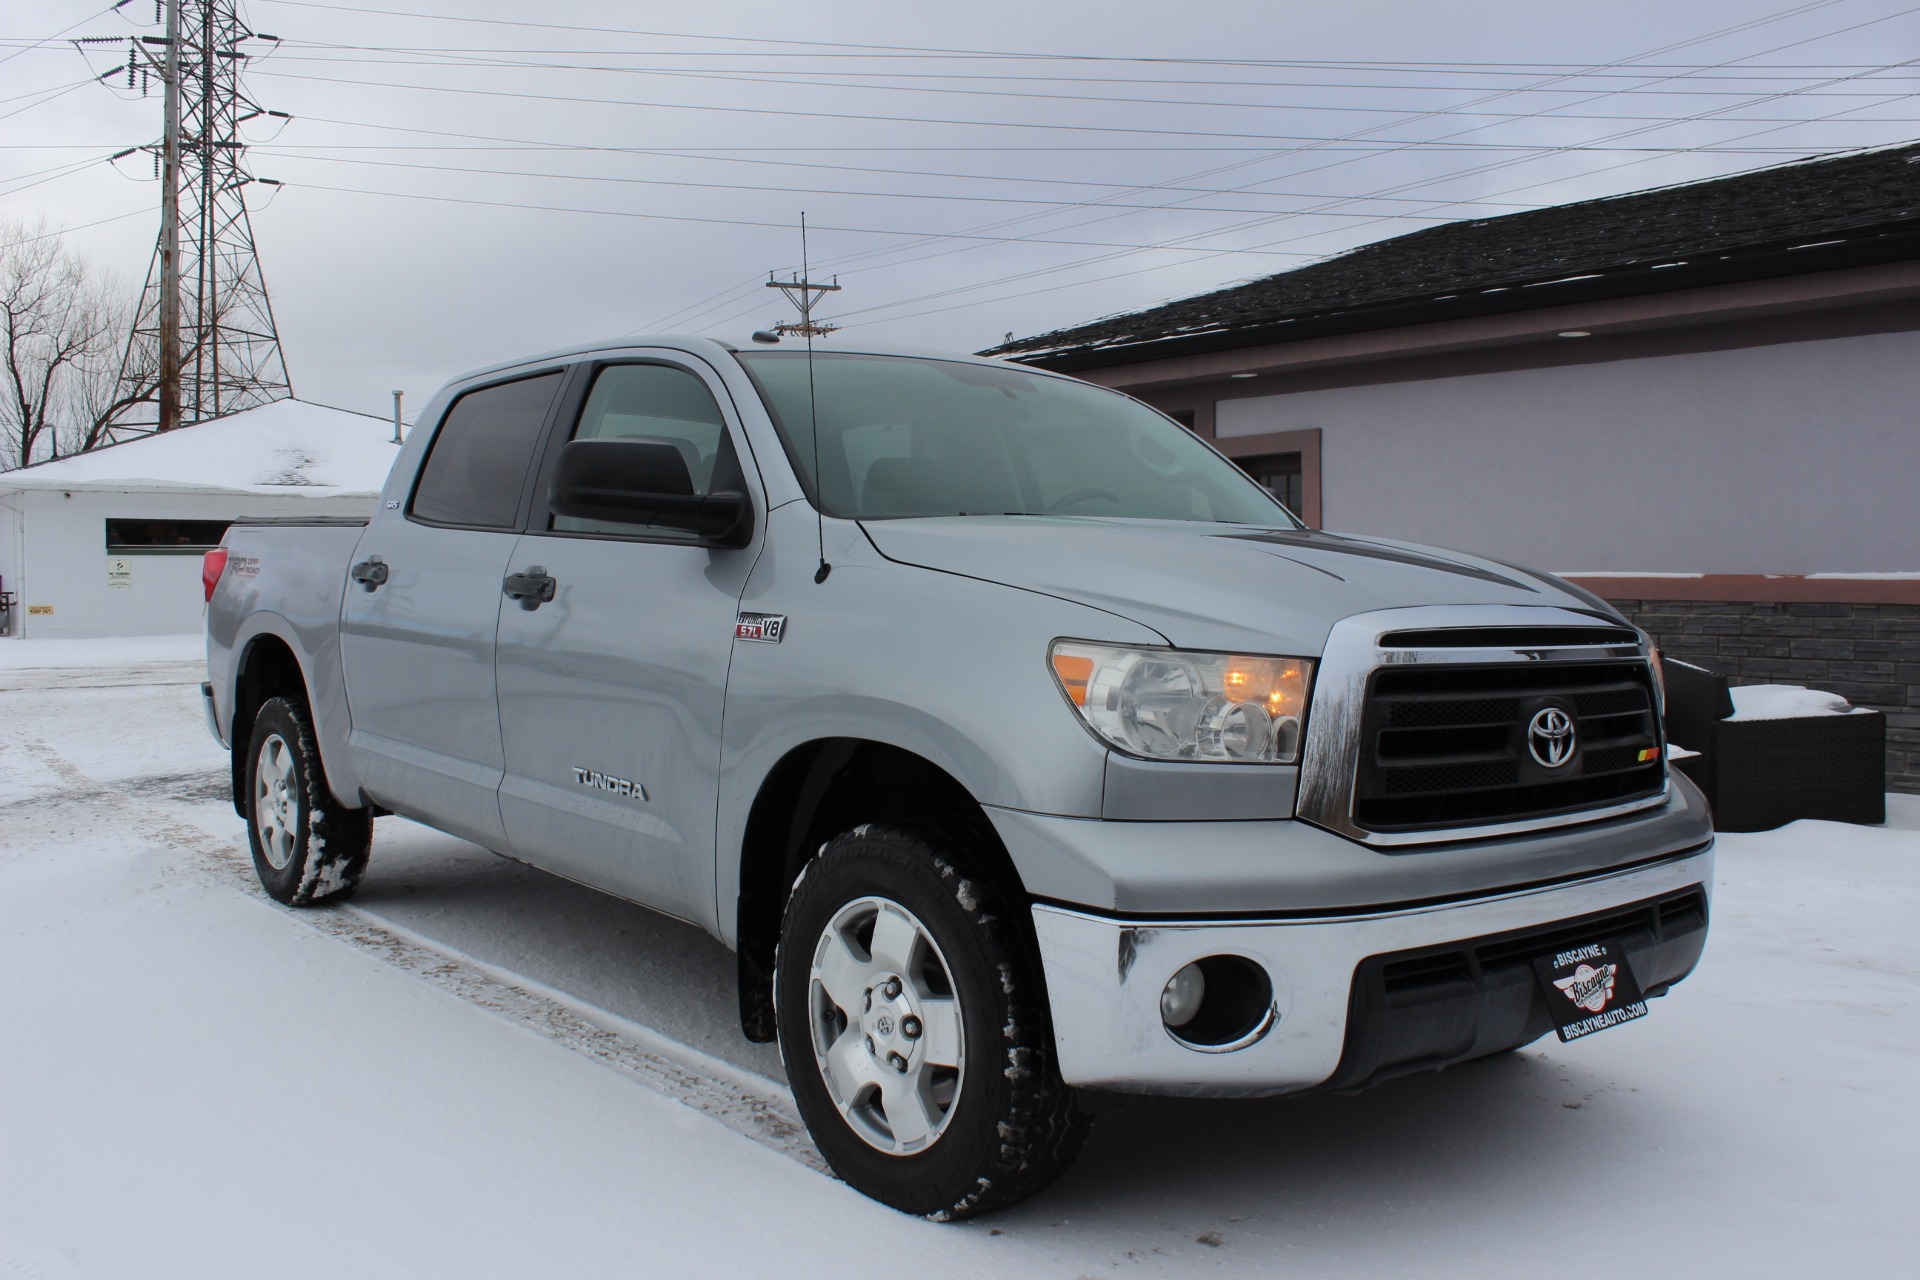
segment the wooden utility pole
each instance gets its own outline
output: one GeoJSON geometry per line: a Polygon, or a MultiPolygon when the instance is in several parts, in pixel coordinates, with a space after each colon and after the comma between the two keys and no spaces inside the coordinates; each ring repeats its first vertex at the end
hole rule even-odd
{"type": "Polygon", "coordinates": [[[784,281],[774,279],[771,271],[766,287],[779,290],[800,311],[800,321],[796,323],[781,323],[774,326],[773,333],[782,336],[803,336],[809,339],[836,331],[839,326],[814,322],[811,317],[818,295],[840,291],[836,276],[832,284],[816,284],[809,280],[805,214],[801,213],[800,223],[803,264],[800,275],[784,281]]]}

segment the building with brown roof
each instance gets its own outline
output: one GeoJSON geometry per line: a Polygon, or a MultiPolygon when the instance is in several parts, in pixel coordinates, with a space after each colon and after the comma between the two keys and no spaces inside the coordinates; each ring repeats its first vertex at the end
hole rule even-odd
{"type": "Polygon", "coordinates": [[[1453,546],[1569,575],[1620,604],[1669,651],[1743,680],[1816,685],[1889,712],[1889,782],[1920,792],[1920,177],[1920,143],[1632,194],[1439,226],[1355,249],[1306,267],[1132,313],[1009,343],[990,352],[1124,389],[1177,416],[1271,486],[1312,524],[1453,546]]]}

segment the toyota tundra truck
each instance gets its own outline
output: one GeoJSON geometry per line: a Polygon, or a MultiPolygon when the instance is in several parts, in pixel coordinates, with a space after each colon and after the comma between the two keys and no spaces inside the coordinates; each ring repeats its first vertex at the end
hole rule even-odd
{"type": "Polygon", "coordinates": [[[295,907],[344,899],[366,872],[375,815],[393,813],[707,929],[737,954],[739,1021],[748,1040],[777,1040],[798,1111],[832,1170],[861,1192],[910,1213],[950,1219],[1005,1206],[1055,1179],[1117,1094],[1260,1096],[1354,1089],[1515,1049],[1551,1032],[1570,1042],[1636,1018],[1695,967],[1707,933],[1713,834],[1703,797],[1665,759],[1660,668],[1646,637],[1595,596],[1551,576],[1471,555],[1309,528],[1202,439],[1136,399],[1071,378],[992,359],[658,338],[571,349],[473,372],[439,391],[404,444],[371,519],[241,520],[207,559],[209,725],[231,752],[233,793],[265,892],[295,907]]]}

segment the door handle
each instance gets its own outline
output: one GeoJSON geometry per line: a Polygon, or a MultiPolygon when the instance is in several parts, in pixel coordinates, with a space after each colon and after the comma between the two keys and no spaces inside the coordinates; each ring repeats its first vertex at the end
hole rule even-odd
{"type": "Polygon", "coordinates": [[[519,602],[524,610],[536,610],[541,604],[554,600],[558,582],[540,566],[530,566],[526,571],[507,575],[503,582],[503,593],[519,602]]]}
{"type": "Polygon", "coordinates": [[[372,555],[366,560],[352,566],[349,574],[353,580],[362,584],[366,591],[371,592],[388,580],[389,568],[380,555],[372,555]]]}

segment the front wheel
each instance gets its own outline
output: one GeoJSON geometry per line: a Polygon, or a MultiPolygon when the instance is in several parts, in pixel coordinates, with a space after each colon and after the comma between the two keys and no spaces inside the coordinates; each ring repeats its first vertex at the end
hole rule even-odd
{"type": "Polygon", "coordinates": [[[966,1217],[1006,1205],[1039,1191],[1068,1166],[1085,1138],[1089,1123],[1055,1068],[1037,967],[1029,947],[986,879],[970,874],[964,851],[904,829],[869,824],[835,837],[803,872],[786,910],[775,978],[780,1047],[800,1113],[831,1168],[857,1190],[903,1211],[943,1219],[966,1217]]]}
{"type": "Polygon", "coordinates": [[[303,705],[278,696],[265,702],[257,712],[246,751],[246,810],[254,867],[265,891],[276,900],[292,906],[316,905],[343,899],[355,890],[367,866],[372,832],[371,811],[340,806],[327,789],[311,723],[303,705]]]}

